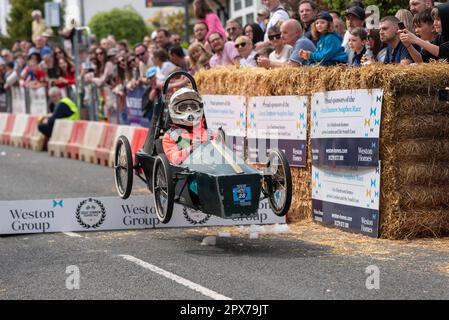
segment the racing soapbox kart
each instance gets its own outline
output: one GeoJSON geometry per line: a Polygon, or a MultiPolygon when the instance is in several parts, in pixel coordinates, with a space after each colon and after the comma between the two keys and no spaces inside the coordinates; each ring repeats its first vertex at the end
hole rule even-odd
{"type": "MultiPolygon", "coordinates": [[[[268,156],[268,162],[260,169],[253,168],[237,158],[235,154],[224,143],[225,136],[223,130],[219,130],[218,134],[214,139],[210,139],[194,150],[181,165],[175,165],[169,162],[162,146],[162,137],[169,128],[171,123],[166,97],[170,80],[180,76],[185,76],[190,80],[192,89],[198,92],[194,78],[189,73],[178,71],[171,74],[164,83],[162,94],[153,109],[153,114],[149,129],[143,149],[135,153],[134,162],[129,141],[125,136],[120,136],[115,146],[114,164],[115,182],[117,191],[120,197],[124,199],[130,197],[134,173],[145,183],[154,196],[156,215],[163,224],[170,221],[175,203],[209,214],[229,219],[247,217],[257,214],[260,200],[268,198],[270,207],[277,216],[284,216],[290,208],[292,197],[292,183],[290,167],[284,153],[277,149],[271,151],[268,156]],[[196,193],[188,185],[195,181],[196,193]]],[[[204,124],[206,119],[203,112],[204,124]]]]}

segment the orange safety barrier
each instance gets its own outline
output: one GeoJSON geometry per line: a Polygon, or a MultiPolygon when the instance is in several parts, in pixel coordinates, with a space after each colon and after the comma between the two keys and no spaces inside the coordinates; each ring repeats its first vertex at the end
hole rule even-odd
{"type": "Polygon", "coordinates": [[[70,138],[67,143],[66,148],[65,157],[72,159],[78,160],[79,158],[79,149],[83,142],[88,123],[88,121],[84,121],[83,120],[79,121],[75,121],[73,127],[72,132],[70,138]]]}
{"type": "Polygon", "coordinates": [[[10,143],[11,134],[13,130],[16,116],[15,114],[9,114],[6,121],[6,125],[5,126],[2,135],[1,133],[1,138],[0,140],[2,144],[6,144],[9,145],[10,143]]]}
{"type": "Polygon", "coordinates": [[[141,128],[139,127],[135,129],[131,143],[131,148],[134,159],[134,154],[138,151],[143,148],[148,132],[148,128],[141,128]]]}
{"type": "Polygon", "coordinates": [[[43,143],[45,139],[45,136],[41,133],[40,133],[38,128],[39,122],[39,116],[29,116],[27,126],[26,125],[25,131],[22,138],[22,147],[28,149],[32,149],[35,151],[42,151],[42,149],[37,150],[33,148],[33,138],[38,137],[42,140],[42,146],[43,148],[43,143]]]}
{"type": "Polygon", "coordinates": [[[28,120],[22,139],[21,143],[21,147],[29,149],[30,147],[31,149],[31,138],[32,136],[36,129],[37,131],[39,117],[37,116],[29,116],[28,120]]]}
{"type": "Polygon", "coordinates": [[[95,151],[95,162],[100,165],[108,166],[109,158],[110,151],[114,148],[114,144],[116,137],[117,130],[119,126],[114,124],[106,124],[103,131],[99,142],[95,151]]]}
{"type": "Polygon", "coordinates": [[[104,130],[108,123],[103,122],[99,122],[89,121],[87,127],[84,138],[83,142],[79,149],[79,156],[80,160],[87,162],[94,163],[96,162],[95,150],[97,149],[99,143],[102,136],[104,130]]]}
{"type": "Polygon", "coordinates": [[[54,125],[51,137],[48,143],[48,153],[52,156],[64,157],[66,152],[66,147],[67,143],[71,137],[72,131],[75,121],[62,119],[57,119],[54,124],[54,125]]]}
{"type": "Polygon", "coordinates": [[[114,143],[109,153],[109,159],[108,163],[109,167],[113,167],[114,165],[114,159],[116,142],[120,136],[124,136],[127,137],[130,142],[130,145],[133,139],[134,131],[135,131],[137,127],[131,126],[120,125],[116,131],[116,135],[114,139],[114,143]]]}
{"type": "Polygon", "coordinates": [[[10,144],[15,147],[22,147],[22,140],[26,130],[28,122],[30,116],[27,114],[17,114],[13,129],[11,132],[10,137],[10,144]]]}
{"type": "MultiPolygon", "coordinates": [[[[143,148],[148,132],[148,128],[136,128],[131,142],[131,146],[133,161],[133,165],[135,162],[135,153],[141,149],[143,148]]],[[[143,170],[141,168],[139,173],[143,174],[143,170]]]]}

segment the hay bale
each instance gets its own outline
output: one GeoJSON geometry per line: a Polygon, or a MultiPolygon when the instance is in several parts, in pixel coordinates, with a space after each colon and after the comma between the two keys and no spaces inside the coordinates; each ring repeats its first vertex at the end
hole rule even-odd
{"type": "MultiPolygon", "coordinates": [[[[334,67],[319,67],[285,68],[266,70],[258,68],[220,68],[198,73],[196,77],[200,92],[214,94],[255,96],[276,95],[311,95],[316,92],[338,90],[379,88],[384,90],[380,142],[381,176],[380,233],[383,238],[396,239],[427,235],[437,235],[449,234],[449,209],[447,209],[449,184],[449,171],[447,164],[449,157],[449,108],[436,100],[436,89],[449,85],[449,64],[421,64],[410,66],[404,66],[376,64],[360,68],[334,67]]],[[[311,161],[310,132],[308,132],[308,153],[307,168],[293,168],[294,194],[292,206],[289,216],[290,222],[311,218],[311,161]]],[[[308,122],[310,125],[310,108],[308,122]]]]}
{"type": "Polygon", "coordinates": [[[399,180],[401,181],[401,185],[410,186],[447,186],[447,181],[449,181],[449,162],[443,162],[419,163],[413,162],[411,163],[402,163],[399,167],[399,180]]]}
{"type": "Polygon", "coordinates": [[[398,139],[420,139],[424,138],[433,139],[439,139],[449,137],[449,116],[445,115],[431,115],[427,114],[425,115],[420,115],[401,117],[397,120],[397,128],[396,135],[398,139]]]}
{"type": "Polygon", "coordinates": [[[383,238],[394,239],[410,239],[420,237],[440,237],[449,235],[449,219],[447,218],[449,215],[449,210],[445,209],[439,210],[415,210],[407,211],[403,210],[398,212],[394,219],[391,220],[387,223],[381,225],[380,234],[381,232],[383,238]]]}
{"type": "Polygon", "coordinates": [[[433,139],[430,140],[426,139],[420,139],[418,140],[408,140],[402,141],[394,146],[393,150],[398,154],[398,160],[402,163],[410,162],[413,163],[426,163],[429,167],[436,162],[445,162],[449,157],[449,139],[443,139],[439,140],[433,139]]]}
{"type": "Polygon", "coordinates": [[[400,205],[401,209],[410,211],[413,210],[421,210],[444,209],[449,209],[449,194],[448,189],[446,185],[434,186],[436,185],[428,186],[416,186],[408,185],[400,187],[400,205]]]}
{"type": "Polygon", "coordinates": [[[407,116],[414,116],[440,114],[445,115],[449,115],[449,109],[447,104],[439,101],[437,95],[436,90],[431,94],[408,94],[399,96],[397,100],[397,104],[396,108],[400,117],[407,116]]]}

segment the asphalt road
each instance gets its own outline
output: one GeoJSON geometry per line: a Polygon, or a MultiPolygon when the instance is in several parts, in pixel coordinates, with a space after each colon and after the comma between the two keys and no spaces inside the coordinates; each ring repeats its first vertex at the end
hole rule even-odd
{"type": "MultiPolygon", "coordinates": [[[[289,234],[268,234],[252,240],[242,229],[225,228],[232,233],[232,237],[218,238],[215,246],[204,246],[200,244],[206,236],[217,235],[221,228],[172,229],[154,230],[46,234],[11,236],[0,236],[0,299],[149,299],[166,300],[241,299],[245,300],[350,299],[449,299],[449,241],[444,240],[434,247],[433,242],[391,242],[347,234],[312,224],[304,227],[291,226],[289,234]],[[373,265],[379,270],[379,288],[367,289],[368,267],[373,265]],[[79,270],[79,289],[71,287],[71,279],[79,270]]],[[[45,153],[38,153],[0,145],[0,200],[48,199],[93,196],[115,196],[112,169],[71,160],[50,157],[45,153]]],[[[143,182],[136,182],[139,192],[145,193],[143,182]]]]}

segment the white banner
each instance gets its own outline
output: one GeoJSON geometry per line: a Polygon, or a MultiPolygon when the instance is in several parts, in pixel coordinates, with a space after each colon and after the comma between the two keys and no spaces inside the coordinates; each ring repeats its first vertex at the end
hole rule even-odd
{"type": "Polygon", "coordinates": [[[32,89],[29,90],[30,100],[30,114],[35,115],[45,115],[48,113],[47,110],[47,104],[46,91],[44,87],[39,88],[34,90],[32,89]]]}
{"type": "Polygon", "coordinates": [[[356,90],[347,90],[323,92],[315,93],[312,97],[312,125],[311,138],[379,138],[383,90],[379,89],[360,89],[356,90]]]}
{"type": "Polygon", "coordinates": [[[257,139],[268,139],[272,138],[288,140],[306,140],[307,128],[307,116],[308,96],[261,96],[250,98],[248,104],[248,113],[249,117],[248,124],[248,138],[257,139]]]}
{"type": "Polygon", "coordinates": [[[11,88],[12,100],[12,113],[19,114],[25,114],[26,112],[26,105],[25,92],[24,88],[15,86],[11,88]]]}
{"type": "Polygon", "coordinates": [[[215,130],[221,127],[225,132],[227,136],[246,137],[246,98],[243,96],[234,96],[212,95],[203,95],[204,110],[207,121],[208,128],[215,130]]]}
{"type": "Polygon", "coordinates": [[[356,169],[334,168],[328,169],[312,166],[312,199],[330,202],[348,206],[379,210],[380,188],[380,164],[378,168],[370,168],[360,167],[356,169]]]}
{"type": "Polygon", "coordinates": [[[308,100],[308,96],[262,96],[250,98],[248,102],[248,120],[247,124],[248,144],[248,157],[250,162],[265,163],[267,160],[268,151],[274,148],[278,148],[284,151],[288,161],[291,166],[304,167],[306,162],[308,100]]]}
{"type": "Polygon", "coordinates": [[[135,196],[125,200],[115,197],[84,198],[44,200],[12,201],[0,201],[0,234],[48,233],[53,232],[70,232],[116,230],[126,230],[152,228],[195,227],[204,226],[224,226],[258,224],[265,224],[286,223],[285,217],[278,217],[270,210],[267,199],[260,203],[258,214],[252,217],[235,219],[224,219],[192,210],[176,204],[171,221],[167,224],[161,224],[156,216],[153,197],[149,196],[135,196]]]}

